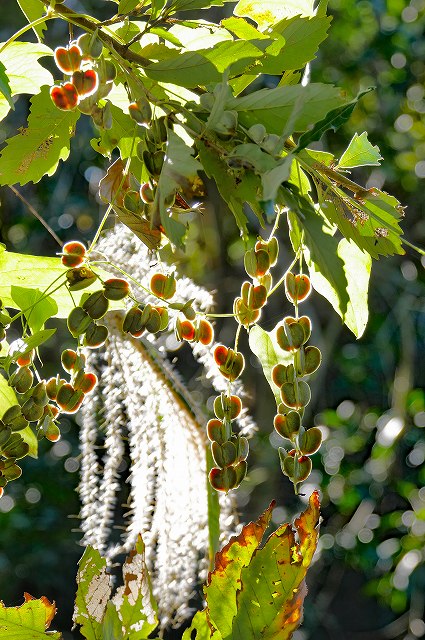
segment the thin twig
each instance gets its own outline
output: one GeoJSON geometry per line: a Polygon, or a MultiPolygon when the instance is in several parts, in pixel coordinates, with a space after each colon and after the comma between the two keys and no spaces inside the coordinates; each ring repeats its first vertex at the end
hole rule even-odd
{"type": "Polygon", "coordinates": [[[62,247],[64,243],[57,235],[47,222],[43,218],[36,210],[17,189],[13,186],[9,185],[9,187],[16,196],[25,204],[28,209],[36,218],[47,230],[59,245],[62,247]]]}

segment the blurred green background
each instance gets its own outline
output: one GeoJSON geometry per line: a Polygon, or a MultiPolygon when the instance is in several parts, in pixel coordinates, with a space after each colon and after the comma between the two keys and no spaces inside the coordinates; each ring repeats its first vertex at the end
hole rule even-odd
{"type": "MultiPolygon", "coordinates": [[[[364,336],[358,342],[342,325],[326,301],[314,294],[305,305],[305,312],[313,318],[313,341],[323,350],[324,362],[313,382],[309,419],[324,428],[326,439],[314,461],[314,471],[303,488],[308,495],[316,485],[322,491],[323,515],[319,553],[309,575],[304,624],[294,640],[377,640],[387,638],[411,640],[425,636],[424,612],[425,590],[424,544],[425,540],[425,365],[425,261],[409,248],[405,255],[374,262],[370,291],[371,318],[364,336]]],[[[312,80],[336,83],[352,95],[368,85],[377,89],[363,98],[349,123],[336,133],[328,134],[320,145],[339,156],[353,135],[368,130],[371,142],[378,145],[385,160],[382,167],[356,173],[353,178],[394,194],[407,208],[403,227],[408,241],[424,246],[425,112],[425,0],[360,0],[329,0],[329,11],[334,17],[330,33],[312,67],[312,80]]],[[[61,421],[62,439],[52,446],[42,442],[40,459],[26,461],[22,478],[11,484],[0,503],[0,597],[7,605],[20,604],[23,591],[56,600],[59,610],[56,627],[64,631],[65,640],[78,637],[70,633],[76,564],[81,554],[78,539],[78,423],[68,419],[61,421]]],[[[19,189],[63,240],[78,239],[90,241],[103,210],[96,200],[96,185],[102,173],[100,161],[88,142],[91,132],[87,118],[81,119],[69,162],[61,164],[55,177],[19,189]]],[[[275,525],[295,515],[301,504],[278,468],[277,438],[271,434],[273,413],[270,391],[253,356],[246,377],[252,411],[261,429],[251,443],[250,473],[236,496],[244,521],[255,516],[276,498],[275,525]]],[[[232,219],[210,185],[208,196],[215,206],[208,206],[198,225],[191,229],[186,256],[182,260],[181,269],[212,290],[219,280],[230,298],[238,293],[244,273],[241,261],[244,249],[232,219]]],[[[10,251],[54,255],[58,246],[9,189],[1,189],[0,237],[10,251]]],[[[25,22],[14,0],[3,0],[0,40],[4,41],[25,22]]],[[[0,144],[26,120],[28,102],[20,98],[16,111],[1,124],[0,144]]],[[[93,13],[100,18],[113,13],[108,2],[68,2],[74,9],[93,13]]],[[[261,324],[268,330],[287,312],[281,299],[268,305],[261,324]]],[[[66,345],[61,332],[46,361],[46,377],[55,373],[57,353],[66,345]]],[[[47,41],[53,46],[68,41],[63,26],[56,22],[48,28],[47,41]]],[[[217,323],[218,338],[224,341],[234,332],[234,324],[217,323]]],[[[282,232],[282,256],[291,252],[282,232]]],[[[218,300],[218,311],[229,311],[224,300],[218,300]]],[[[265,85],[273,86],[275,78],[264,78],[265,85]]],[[[258,231],[252,219],[252,239],[258,231]]]]}

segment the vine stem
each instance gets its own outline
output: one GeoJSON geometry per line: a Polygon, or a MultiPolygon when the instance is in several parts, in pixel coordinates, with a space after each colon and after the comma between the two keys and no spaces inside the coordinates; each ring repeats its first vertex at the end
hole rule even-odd
{"type": "Polygon", "coordinates": [[[58,244],[61,248],[64,243],[57,235],[47,222],[43,218],[36,210],[17,189],[13,185],[9,185],[10,190],[25,204],[32,215],[43,225],[58,244]]]}
{"type": "Polygon", "coordinates": [[[406,238],[401,238],[401,242],[407,246],[418,252],[420,255],[425,256],[425,250],[420,247],[419,247],[405,239],[406,238]]]}
{"type": "Polygon", "coordinates": [[[240,325],[239,323],[238,326],[235,337],[234,347],[234,351],[236,351],[238,350],[238,346],[240,334],[242,327],[241,323],[240,325]]]}
{"type": "Polygon", "coordinates": [[[45,15],[29,23],[23,27],[14,34],[4,43],[0,49],[0,54],[11,44],[16,40],[22,35],[32,28],[37,26],[45,22],[50,19],[52,19],[56,17],[52,11],[49,9],[45,15]]]}

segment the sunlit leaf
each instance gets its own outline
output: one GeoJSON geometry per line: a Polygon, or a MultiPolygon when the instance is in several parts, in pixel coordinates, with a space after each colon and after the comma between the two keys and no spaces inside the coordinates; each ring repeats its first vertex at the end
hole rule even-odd
{"type": "MultiPolygon", "coordinates": [[[[43,4],[34,2],[34,0],[18,0],[18,3],[22,11],[28,20],[29,23],[39,19],[46,13],[46,9],[43,4]]],[[[43,34],[47,27],[46,23],[43,22],[33,27],[32,27],[39,41],[43,40],[43,34]]]]}
{"type": "MultiPolygon", "coordinates": [[[[38,62],[39,58],[46,56],[52,56],[53,52],[49,47],[43,44],[39,44],[15,41],[7,46],[0,54],[0,61],[4,66],[9,82],[11,96],[22,94],[34,94],[38,93],[42,85],[49,85],[53,84],[53,75],[38,62]]],[[[11,106],[10,102],[7,97],[0,95],[0,121],[6,116],[11,106]]],[[[43,12],[43,7],[40,2],[40,7],[43,12]]],[[[0,42],[0,49],[2,45],[0,42]]]]}
{"type": "Polygon", "coordinates": [[[272,371],[275,365],[280,364],[287,365],[293,363],[293,356],[287,352],[283,351],[279,346],[276,339],[276,327],[272,332],[268,332],[256,325],[250,329],[249,336],[249,345],[252,352],[256,355],[260,362],[265,376],[273,392],[277,406],[281,403],[280,390],[273,381],[272,376],[272,371]]]}
{"type": "Polygon", "coordinates": [[[338,168],[349,168],[361,166],[379,166],[382,159],[379,148],[371,144],[368,139],[367,132],[363,132],[360,136],[356,133],[354,135],[347,148],[341,157],[338,164],[338,168]]]}
{"type": "Polygon", "coordinates": [[[258,24],[260,29],[264,29],[269,26],[273,26],[280,20],[298,15],[310,16],[314,15],[314,0],[285,0],[285,3],[280,0],[264,0],[260,3],[255,0],[240,0],[234,10],[234,14],[238,16],[245,16],[251,18],[258,24]]]}
{"type": "Polygon", "coordinates": [[[102,625],[111,591],[110,577],[106,572],[106,560],[102,558],[97,550],[89,546],[85,550],[79,564],[77,575],[77,590],[73,618],[75,623],[81,625],[80,633],[88,640],[102,640],[102,625]]]}
{"type": "Polygon", "coordinates": [[[56,171],[59,161],[67,159],[70,152],[70,139],[73,135],[75,126],[79,116],[79,111],[64,111],[57,109],[50,98],[49,87],[43,87],[40,93],[31,98],[31,108],[28,120],[28,127],[23,129],[15,136],[7,140],[7,147],[3,150],[0,160],[0,185],[19,183],[23,185],[31,181],[36,183],[45,175],[51,175],[56,171]]]}
{"type": "Polygon", "coordinates": [[[46,640],[49,638],[52,640],[61,640],[62,636],[60,632],[50,631],[45,631],[48,629],[56,611],[55,603],[50,603],[48,599],[43,596],[39,599],[34,599],[29,594],[25,594],[25,601],[21,606],[15,607],[6,607],[0,600],[0,630],[2,640],[46,640]]]}
{"type": "Polygon", "coordinates": [[[206,610],[203,610],[196,613],[189,628],[184,631],[182,638],[182,640],[222,640],[222,636],[218,630],[212,630],[209,624],[206,610]]]}
{"type": "Polygon", "coordinates": [[[11,295],[18,308],[25,312],[24,315],[33,334],[42,329],[46,320],[56,315],[58,311],[57,302],[48,296],[44,296],[42,292],[38,289],[15,286],[11,286],[11,295]]]}
{"type": "MultiPolygon", "coordinates": [[[[0,92],[6,100],[9,105],[11,109],[14,109],[14,101],[13,103],[9,78],[7,74],[5,65],[0,60],[0,92]]],[[[1,95],[0,98],[1,100],[1,95]]]]}

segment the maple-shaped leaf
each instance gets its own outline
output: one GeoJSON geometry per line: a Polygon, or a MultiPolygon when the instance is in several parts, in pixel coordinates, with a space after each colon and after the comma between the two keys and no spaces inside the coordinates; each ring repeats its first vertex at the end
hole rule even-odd
{"type": "Polygon", "coordinates": [[[129,637],[133,640],[145,640],[158,625],[156,613],[157,606],[152,593],[151,583],[145,561],[145,547],[140,535],[134,550],[129,554],[123,567],[123,576],[124,582],[123,586],[119,587],[112,601],[115,606],[122,624],[123,638],[129,637]]]}
{"type": "MultiPolygon", "coordinates": [[[[294,525],[283,524],[268,539],[261,549],[260,544],[266,528],[270,520],[273,507],[273,502],[257,522],[246,525],[239,536],[233,538],[216,556],[216,567],[209,577],[205,593],[207,602],[206,615],[212,632],[216,629],[224,640],[289,640],[301,622],[303,601],[306,594],[305,577],[317,546],[319,516],[319,500],[317,490],[311,496],[306,510],[294,521],[294,525]]],[[[204,638],[205,624],[192,627],[200,630],[199,639],[204,638]]]]}
{"type": "Polygon", "coordinates": [[[17,135],[6,140],[7,144],[0,157],[0,185],[25,184],[31,181],[36,183],[45,175],[52,175],[56,171],[59,161],[68,159],[70,151],[70,140],[79,116],[79,111],[60,111],[53,103],[50,97],[49,87],[44,86],[39,94],[35,95],[31,100],[31,106],[27,129],[23,127],[17,135]]]}
{"type": "Polygon", "coordinates": [[[46,632],[50,625],[56,612],[56,605],[43,596],[39,599],[35,599],[29,593],[24,594],[25,601],[21,606],[15,607],[6,607],[0,600],[0,637],[4,640],[40,640],[49,638],[52,640],[61,640],[62,637],[60,632],[50,631],[46,632]]]}
{"type": "Polygon", "coordinates": [[[77,577],[77,589],[73,617],[74,622],[81,625],[80,633],[88,640],[102,640],[102,625],[111,591],[110,577],[106,571],[106,561],[95,548],[88,546],[79,562],[77,577]]]}

